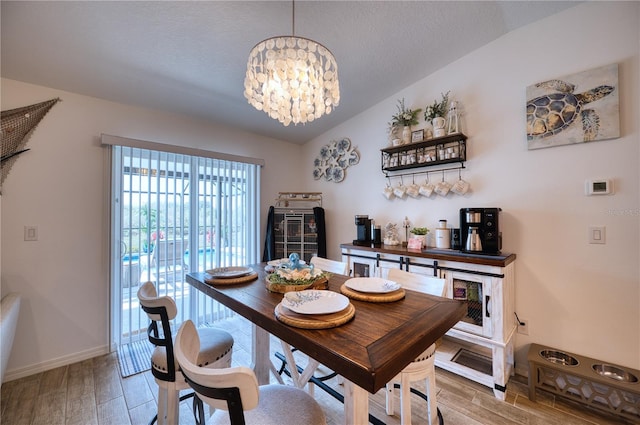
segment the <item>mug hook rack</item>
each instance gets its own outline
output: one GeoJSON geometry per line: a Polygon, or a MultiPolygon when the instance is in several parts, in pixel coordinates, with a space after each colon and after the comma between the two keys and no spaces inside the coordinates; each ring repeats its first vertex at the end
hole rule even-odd
{"type": "Polygon", "coordinates": [[[392,174],[386,171],[384,173],[386,178],[390,180],[390,178],[394,178],[398,177],[401,178],[405,176],[409,176],[416,177],[414,176],[425,175],[427,176],[431,173],[443,173],[443,177],[445,172],[449,171],[453,171],[457,170],[459,174],[462,169],[466,168],[463,163],[456,167],[451,167],[434,170],[430,170],[414,172],[408,172],[404,173],[392,174]]]}

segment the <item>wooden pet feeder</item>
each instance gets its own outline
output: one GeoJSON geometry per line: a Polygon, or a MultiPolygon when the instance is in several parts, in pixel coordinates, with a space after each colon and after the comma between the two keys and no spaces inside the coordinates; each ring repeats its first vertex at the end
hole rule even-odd
{"type": "Polygon", "coordinates": [[[537,388],[583,403],[603,411],[636,421],[640,420],[640,371],[634,369],[606,363],[602,361],[536,344],[531,344],[528,354],[529,372],[529,400],[535,401],[537,388]]]}

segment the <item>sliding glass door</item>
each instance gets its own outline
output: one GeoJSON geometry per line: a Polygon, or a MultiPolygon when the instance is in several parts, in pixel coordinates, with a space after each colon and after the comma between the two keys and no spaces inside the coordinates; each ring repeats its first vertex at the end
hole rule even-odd
{"type": "Polygon", "coordinates": [[[159,294],[171,296],[176,302],[179,311],[174,324],[176,329],[182,321],[190,318],[199,324],[219,321],[232,313],[209,298],[193,290],[185,280],[185,274],[190,271],[202,271],[217,267],[249,264],[259,261],[259,165],[206,157],[116,145],[112,147],[112,248],[112,341],[119,345],[146,338],[147,317],[139,307],[136,294],[140,285],[147,281],[153,282],[159,294]]]}

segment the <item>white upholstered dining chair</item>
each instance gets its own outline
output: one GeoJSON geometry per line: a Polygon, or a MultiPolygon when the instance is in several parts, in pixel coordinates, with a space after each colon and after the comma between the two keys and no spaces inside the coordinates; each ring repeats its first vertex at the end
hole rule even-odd
{"type": "MultiPolygon", "coordinates": [[[[170,322],[177,316],[177,309],[174,299],[168,296],[159,297],[153,282],[146,282],[139,289],[137,295],[141,306],[151,321],[147,331],[149,340],[155,347],[151,359],[151,370],[158,387],[158,405],[157,424],[162,425],[166,424],[171,425],[178,424],[179,412],[179,391],[190,388],[180,372],[180,366],[175,357],[175,352],[170,322]]],[[[198,332],[202,343],[196,352],[198,364],[211,368],[220,368],[229,367],[231,363],[234,339],[231,334],[221,329],[211,328],[201,328],[198,332]]]]}
{"type": "Polygon", "coordinates": [[[322,257],[315,256],[311,258],[310,263],[322,270],[328,272],[344,275],[349,275],[348,263],[334,260],[327,259],[322,257]]]}
{"type": "MultiPolygon", "coordinates": [[[[302,374],[298,372],[297,367],[293,353],[297,350],[285,342],[281,340],[281,344],[286,361],[286,364],[290,365],[289,369],[289,373],[296,386],[301,388],[308,384],[308,391],[310,395],[314,396],[314,384],[309,380],[320,365],[317,361],[307,356],[307,364],[302,374]]],[[[349,270],[348,263],[338,261],[316,256],[313,256],[310,261],[313,266],[319,268],[321,271],[344,275],[349,275],[349,270]]],[[[329,370],[326,375],[316,378],[322,381],[329,379],[337,375],[333,372],[329,370]]],[[[284,362],[280,370],[284,372],[285,364],[284,362]]]]}
{"type": "MultiPolygon", "coordinates": [[[[231,367],[220,369],[201,368],[197,363],[200,349],[200,338],[192,321],[188,320],[182,324],[176,338],[175,351],[176,357],[181,366],[182,373],[200,400],[215,409],[208,424],[212,425],[227,424],[236,425],[245,424],[276,425],[326,425],[325,415],[319,404],[307,393],[291,386],[275,384],[259,386],[254,371],[247,367],[231,367]]],[[[197,425],[204,425],[204,414],[201,403],[195,403],[197,425]]]]}
{"type": "MultiPolygon", "coordinates": [[[[386,386],[386,411],[388,415],[393,415],[395,411],[394,406],[394,384],[400,383],[401,425],[411,425],[411,402],[410,397],[411,383],[421,380],[425,380],[426,387],[428,421],[429,425],[438,423],[437,412],[435,374],[435,358],[436,344],[434,343],[396,376],[386,386]]],[[[439,296],[444,296],[445,290],[445,280],[438,278],[408,272],[398,269],[390,269],[387,278],[400,284],[404,289],[439,296]]]]}

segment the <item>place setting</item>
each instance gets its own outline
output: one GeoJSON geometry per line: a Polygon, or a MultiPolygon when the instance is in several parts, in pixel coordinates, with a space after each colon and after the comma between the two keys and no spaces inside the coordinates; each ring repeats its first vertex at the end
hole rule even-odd
{"type": "Polygon", "coordinates": [[[208,270],[206,270],[207,277],[204,279],[207,284],[232,284],[248,282],[257,279],[258,275],[257,272],[250,267],[240,266],[230,266],[228,267],[220,267],[208,270]]]}
{"type": "Polygon", "coordinates": [[[336,327],[344,324],[351,320],[355,314],[355,308],[347,297],[342,294],[332,291],[309,289],[311,290],[294,291],[285,293],[282,300],[275,308],[275,315],[278,320],[290,326],[307,329],[326,329],[336,327]]]}
{"type": "Polygon", "coordinates": [[[347,280],[340,288],[341,293],[350,298],[360,301],[385,303],[397,301],[405,297],[405,291],[399,283],[387,279],[375,277],[355,277],[347,280]]]}

